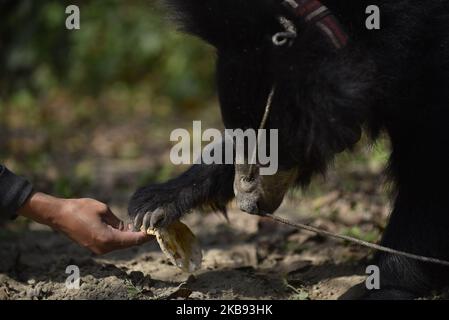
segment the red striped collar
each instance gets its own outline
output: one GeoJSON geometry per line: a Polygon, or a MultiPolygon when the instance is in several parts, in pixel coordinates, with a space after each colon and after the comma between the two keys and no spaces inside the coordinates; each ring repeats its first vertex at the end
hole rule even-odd
{"type": "Polygon", "coordinates": [[[308,23],[312,23],[316,25],[322,33],[332,44],[337,49],[342,49],[347,45],[349,38],[332,12],[318,0],[285,0],[284,4],[291,9],[292,9],[295,15],[303,19],[308,23]]]}

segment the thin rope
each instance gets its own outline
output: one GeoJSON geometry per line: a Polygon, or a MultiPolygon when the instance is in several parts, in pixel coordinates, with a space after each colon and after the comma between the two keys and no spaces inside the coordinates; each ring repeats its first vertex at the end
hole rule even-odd
{"type": "Polygon", "coordinates": [[[404,251],[396,250],[391,248],[376,244],[352,237],[333,233],[319,228],[304,224],[290,221],[287,219],[269,214],[263,214],[262,216],[266,217],[280,223],[293,227],[297,229],[302,229],[318,234],[322,236],[329,237],[346,241],[353,243],[376,250],[388,253],[406,257],[412,259],[424,262],[432,263],[442,265],[449,267],[449,261],[439,259],[430,257],[413,254],[404,251]]]}
{"type": "Polygon", "coordinates": [[[250,160],[250,165],[247,176],[251,180],[254,176],[254,170],[256,166],[254,164],[256,163],[257,155],[257,150],[260,143],[260,138],[259,131],[264,129],[270,113],[271,111],[272,102],[274,95],[276,91],[276,86],[274,85],[271,89],[270,93],[268,97],[263,117],[257,133],[257,144],[254,149],[251,161],[250,160]]]}

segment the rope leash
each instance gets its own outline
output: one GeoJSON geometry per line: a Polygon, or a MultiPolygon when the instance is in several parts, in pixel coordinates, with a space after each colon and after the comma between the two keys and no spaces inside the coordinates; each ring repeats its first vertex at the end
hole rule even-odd
{"type": "MultiPolygon", "coordinates": [[[[273,97],[276,91],[276,86],[273,86],[270,91],[265,108],[265,109],[261,123],[259,127],[259,131],[264,129],[270,113],[272,104],[273,97]]],[[[257,161],[257,149],[261,142],[260,140],[260,136],[258,133],[257,138],[257,144],[253,151],[252,158],[248,171],[247,176],[248,179],[251,180],[253,179],[255,170],[258,167],[254,165],[257,161]]]]}
{"type": "Polygon", "coordinates": [[[262,216],[270,219],[276,222],[293,227],[297,229],[302,229],[307,231],[312,232],[325,237],[329,237],[354,243],[364,247],[370,248],[375,250],[397,255],[424,262],[430,263],[437,264],[449,267],[449,261],[409,253],[404,251],[396,250],[391,248],[376,244],[352,237],[333,233],[319,228],[304,224],[290,221],[287,219],[270,214],[263,214],[262,216]]]}

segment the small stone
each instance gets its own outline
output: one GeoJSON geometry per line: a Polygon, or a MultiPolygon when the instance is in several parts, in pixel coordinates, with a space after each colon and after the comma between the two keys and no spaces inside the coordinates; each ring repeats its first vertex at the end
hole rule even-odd
{"type": "Polygon", "coordinates": [[[129,273],[129,277],[133,284],[137,284],[141,282],[144,278],[145,277],[143,273],[140,271],[132,271],[129,273]]]}
{"type": "Polygon", "coordinates": [[[37,289],[30,288],[28,290],[27,288],[26,294],[27,298],[31,299],[38,298],[41,294],[41,288],[35,288],[37,289]]]}
{"type": "Polygon", "coordinates": [[[1,289],[0,287],[0,300],[7,300],[9,297],[7,290],[7,289],[2,287],[1,289]]]}

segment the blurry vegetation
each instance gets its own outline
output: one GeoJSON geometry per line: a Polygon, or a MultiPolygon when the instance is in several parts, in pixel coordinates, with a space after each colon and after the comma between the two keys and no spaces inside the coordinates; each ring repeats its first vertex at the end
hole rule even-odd
{"type": "Polygon", "coordinates": [[[356,226],[349,228],[344,231],[344,235],[352,237],[363,240],[369,242],[376,242],[380,239],[380,234],[378,229],[364,230],[357,226],[356,226]]]}
{"type": "Polygon", "coordinates": [[[130,86],[144,86],[156,96],[167,96],[182,104],[194,97],[199,101],[210,98],[213,93],[211,77],[211,64],[213,57],[211,50],[197,41],[174,32],[174,26],[165,17],[158,1],[139,0],[71,1],[49,0],[1,0],[0,29],[2,41],[0,72],[2,94],[21,94],[23,100],[29,95],[41,95],[58,86],[64,86],[79,94],[95,95],[104,90],[114,87],[123,89],[130,86]],[[76,31],[65,30],[65,7],[70,4],[78,4],[81,12],[81,29],[76,31]]]}
{"type": "MultiPolygon", "coordinates": [[[[179,127],[181,117],[193,118],[192,113],[198,112],[214,102],[213,62],[214,50],[195,39],[177,32],[158,1],[138,0],[71,1],[51,0],[0,0],[0,162],[5,162],[15,170],[39,182],[41,188],[65,196],[75,196],[86,192],[99,169],[95,167],[96,158],[118,159],[122,160],[159,156],[163,146],[169,143],[168,131],[179,127]],[[65,8],[70,4],[79,5],[81,13],[81,29],[70,31],[65,28],[65,8]]],[[[166,178],[171,171],[160,163],[155,170],[149,169],[134,181],[129,181],[130,185],[166,178]]]]}

